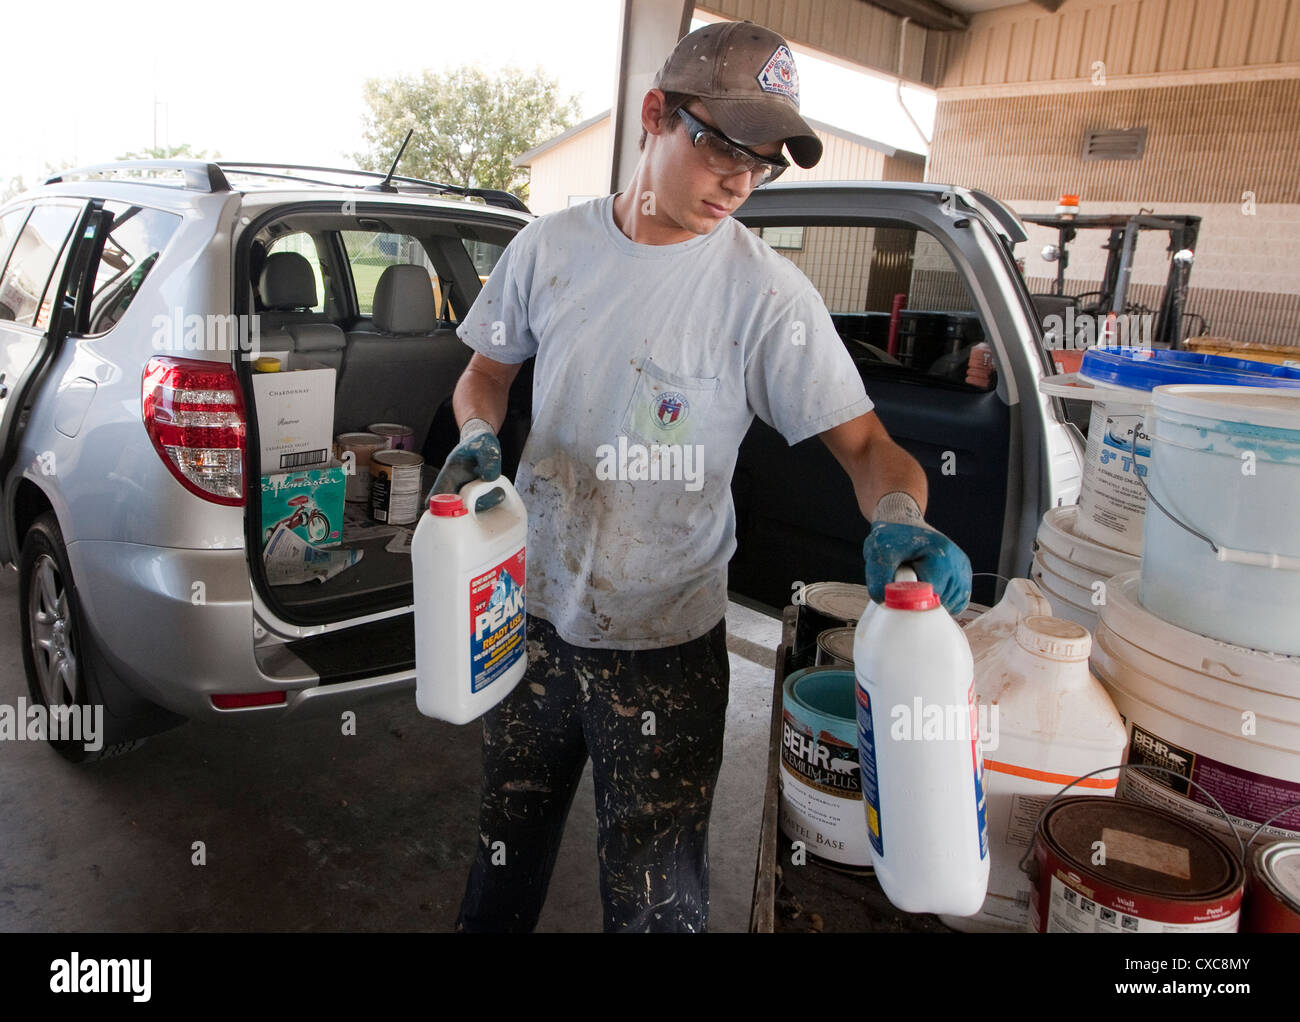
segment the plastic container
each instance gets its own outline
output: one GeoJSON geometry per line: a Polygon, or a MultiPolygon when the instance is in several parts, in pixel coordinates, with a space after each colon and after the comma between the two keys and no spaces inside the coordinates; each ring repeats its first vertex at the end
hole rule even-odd
{"type": "Polygon", "coordinates": [[[1122,762],[1126,738],[1124,723],[1106,690],[1088,669],[1091,638],[1084,628],[1071,621],[1048,616],[1023,617],[1014,630],[975,664],[975,684],[980,707],[990,842],[990,875],[988,893],[980,912],[967,918],[944,918],[950,926],[965,931],[1022,930],[1026,924],[1031,885],[1018,864],[1032,840],[1038,818],[1054,795],[1076,781],[1079,794],[1113,795],[1118,783],[1118,770],[1078,781],[1084,775],[1122,762]]]}
{"type": "MultiPolygon", "coordinates": [[[[1178,628],[1144,609],[1138,601],[1139,576],[1135,573],[1111,579],[1091,657],[1092,667],[1127,722],[1129,734],[1128,763],[1146,764],[1174,771],[1174,775],[1125,771],[1119,792],[1126,797],[1166,807],[1200,825],[1230,838],[1231,831],[1190,779],[1208,790],[1235,822],[1244,841],[1275,813],[1300,802],[1300,658],[1270,654],[1220,642],[1178,628]]],[[[1300,810],[1295,810],[1267,827],[1259,839],[1300,838],[1300,810]]]]}
{"type": "Polygon", "coordinates": [[[1051,613],[1079,624],[1091,632],[1096,630],[1099,608],[1105,597],[1105,582],[1115,575],[1137,570],[1141,559],[1079,535],[1076,528],[1082,512],[1078,506],[1051,509],[1043,517],[1036,537],[1036,550],[1030,576],[1051,603],[1051,613]]]}
{"type": "Polygon", "coordinates": [[[1029,579],[1017,578],[1009,580],[1001,600],[994,606],[963,627],[977,672],[982,659],[995,653],[1002,642],[1013,636],[1020,621],[1027,617],[1039,615],[1051,616],[1053,608],[1039,586],[1029,579]]]}
{"type": "Polygon", "coordinates": [[[886,602],[871,609],[859,623],[855,647],[859,760],[871,858],[883,891],[896,907],[907,912],[940,912],[962,917],[978,911],[985,897],[989,874],[988,839],[971,652],[963,632],[942,607],[929,582],[896,582],[886,585],[886,602]]]}
{"type": "Polygon", "coordinates": [[[1149,486],[1158,507],[1149,513],[1143,553],[1141,600],[1146,609],[1183,628],[1230,643],[1290,655],[1300,655],[1300,423],[1300,394],[1259,388],[1178,386],[1156,389],[1151,420],[1153,443],[1149,486]]]}
{"type": "Polygon", "coordinates": [[[1078,374],[1042,378],[1039,390],[1053,396],[1092,402],[1076,531],[1078,535],[1132,555],[1140,555],[1147,499],[1138,477],[1145,471],[1151,444],[1142,424],[1152,405],[1151,392],[1158,386],[1180,384],[1237,385],[1300,388],[1300,371],[1293,368],[1193,352],[1127,347],[1099,347],[1085,351],[1078,374]]]}
{"type": "Polygon", "coordinates": [[[525,547],[528,513],[510,481],[503,477],[491,482],[476,480],[456,494],[433,495],[416,528],[411,547],[416,645],[416,702],[420,713],[460,725],[481,715],[510,693],[525,673],[525,547]],[[500,504],[481,513],[474,509],[478,497],[498,487],[506,496],[500,504]]]}
{"type": "Polygon", "coordinates": [[[861,792],[856,717],[855,677],[852,669],[813,668],[790,673],[783,686],[779,825],[789,839],[803,842],[808,853],[838,865],[859,868],[872,864],[861,792]]]}

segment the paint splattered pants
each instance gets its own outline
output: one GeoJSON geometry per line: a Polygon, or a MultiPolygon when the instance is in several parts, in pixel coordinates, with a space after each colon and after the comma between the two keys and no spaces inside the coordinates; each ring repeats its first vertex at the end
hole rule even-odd
{"type": "Polygon", "coordinates": [[[528,671],[513,693],[484,717],[483,780],[479,842],[456,929],[470,931],[532,931],[540,913],[575,791],[589,755],[593,763],[601,892],[605,931],[704,931],[708,913],[708,821],[722,755],[729,676],[724,619],[702,637],[674,647],[641,651],[587,649],[566,644],[547,621],[527,618],[528,671]]]}

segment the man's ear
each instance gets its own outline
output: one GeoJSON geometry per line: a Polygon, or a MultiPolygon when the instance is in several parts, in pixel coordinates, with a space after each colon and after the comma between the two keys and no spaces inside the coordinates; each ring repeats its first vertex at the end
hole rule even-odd
{"type": "Polygon", "coordinates": [[[653,88],[644,95],[641,113],[641,127],[650,135],[660,135],[667,130],[665,125],[660,125],[667,107],[667,98],[663,92],[657,88],[653,88]]]}

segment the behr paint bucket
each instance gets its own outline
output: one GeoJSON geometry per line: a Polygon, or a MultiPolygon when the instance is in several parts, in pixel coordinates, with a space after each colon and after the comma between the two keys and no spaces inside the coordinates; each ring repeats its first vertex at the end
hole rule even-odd
{"type": "Polygon", "coordinates": [[[843,627],[824,630],[817,638],[816,666],[853,666],[853,651],[856,627],[843,627]]]}
{"type": "Polygon", "coordinates": [[[1106,546],[1079,534],[1077,528],[1081,513],[1079,506],[1052,508],[1044,514],[1037,533],[1035,554],[1031,576],[1050,601],[1054,614],[1080,624],[1091,632],[1097,628],[1098,612],[1104,598],[1104,583],[1114,575],[1137,570],[1140,565],[1140,558],[1106,546]]]}
{"type": "Polygon", "coordinates": [[[336,456],[344,465],[346,480],[345,499],[349,502],[365,502],[370,499],[371,479],[371,458],[373,454],[388,447],[385,437],[369,432],[352,432],[341,434],[335,438],[336,456]]]}
{"type": "Polygon", "coordinates": [[[815,663],[818,635],[829,629],[857,625],[871,601],[865,585],[840,582],[816,582],[802,587],[795,595],[797,612],[792,663],[798,667],[810,667],[815,663]]]}
{"type": "Polygon", "coordinates": [[[809,854],[838,865],[856,868],[870,867],[871,859],[860,781],[856,710],[856,679],[853,669],[811,668],[789,674],[783,686],[782,739],[779,779],[780,793],[779,823],[782,831],[793,841],[802,841],[809,854]]]}
{"type": "MultiPolygon", "coordinates": [[[[1129,740],[1127,763],[1162,767],[1175,775],[1128,770],[1122,777],[1119,792],[1125,798],[1164,807],[1231,841],[1232,832],[1197,784],[1222,806],[1244,840],[1281,810],[1300,803],[1300,658],[1271,654],[1225,643],[1184,630],[1158,617],[1139,604],[1139,575],[1131,573],[1109,580],[1090,664],[1126,721],[1129,740]]],[[[1273,820],[1259,840],[1300,838],[1300,809],[1273,820]]]]}
{"type": "Polygon", "coordinates": [[[1036,828],[1030,873],[1032,882],[1027,929],[1031,932],[1105,932],[1118,933],[1237,932],[1244,888],[1244,869],[1233,852],[1217,838],[1169,812],[1115,798],[1078,796],[1060,799],[1044,813],[1036,828]]]}
{"type": "Polygon", "coordinates": [[[421,514],[421,472],[424,461],[422,455],[400,450],[381,450],[371,457],[373,477],[371,495],[372,516],[379,521],[394,525],[405,525],[415,523],[421,514]]]}
{"type": "Polygon", "coordinates": [[[367,428],[369,432],[386,438],[390,449],[399,450],[414,451],[413,429],[405,425],[393,423],[372,423],[367,428]]]}
{"type": "Polygon", "coordinates": [[[1245,903],[1243,931],[1259,933],[1300,933],[1300,841],[1285,841],[1257,847],[1251,857],[1251,867],[1245,903]]]}
{"type": "Polygon", "coordinates": [[[1300,655],[1300,528],[1300,394],[1263,388],[1178,386],[1156,389],[1149,425],[1153,440],[1149,484],[1155,506],[1148,516],[1143,555],[1141,602],[1150,612],[1185,629],[1229,643],[1289,655],[1300,655]]]}
{"type": "Polygon", "coordinates": [[[1192,352],[1133,347],[1096,347],[1084,352],[1078,374],[1049,376],[1040,381],[1039,390],[1048,395],[1092,402],[1076,526],[1078,535],[1135,556],[1140,555],[1148,501],[1140,479],[1145,475],[1151,442],[1144,421],[1152,406],[1152,392],[1159,386],[1181,384],[1251,386],[1278,388],[1300,388],[1300,370],[1241,359],[1192,352]]]}

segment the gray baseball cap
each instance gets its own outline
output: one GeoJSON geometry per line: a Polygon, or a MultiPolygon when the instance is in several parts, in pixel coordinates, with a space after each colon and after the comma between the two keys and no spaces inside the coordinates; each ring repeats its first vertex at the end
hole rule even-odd
{"type": "Polygon", "coordinates": [[[709,24],[683,37],[655,77],[654,86],[666,92],[685,93],[699,98],[722,133],[747,148],[782,140],[796,164],[806,168],[814,166],[822,156],[823,144],[799,113],[799,84],[794,59],[786,41],[775,32],[748,21],[709,24]]]}

